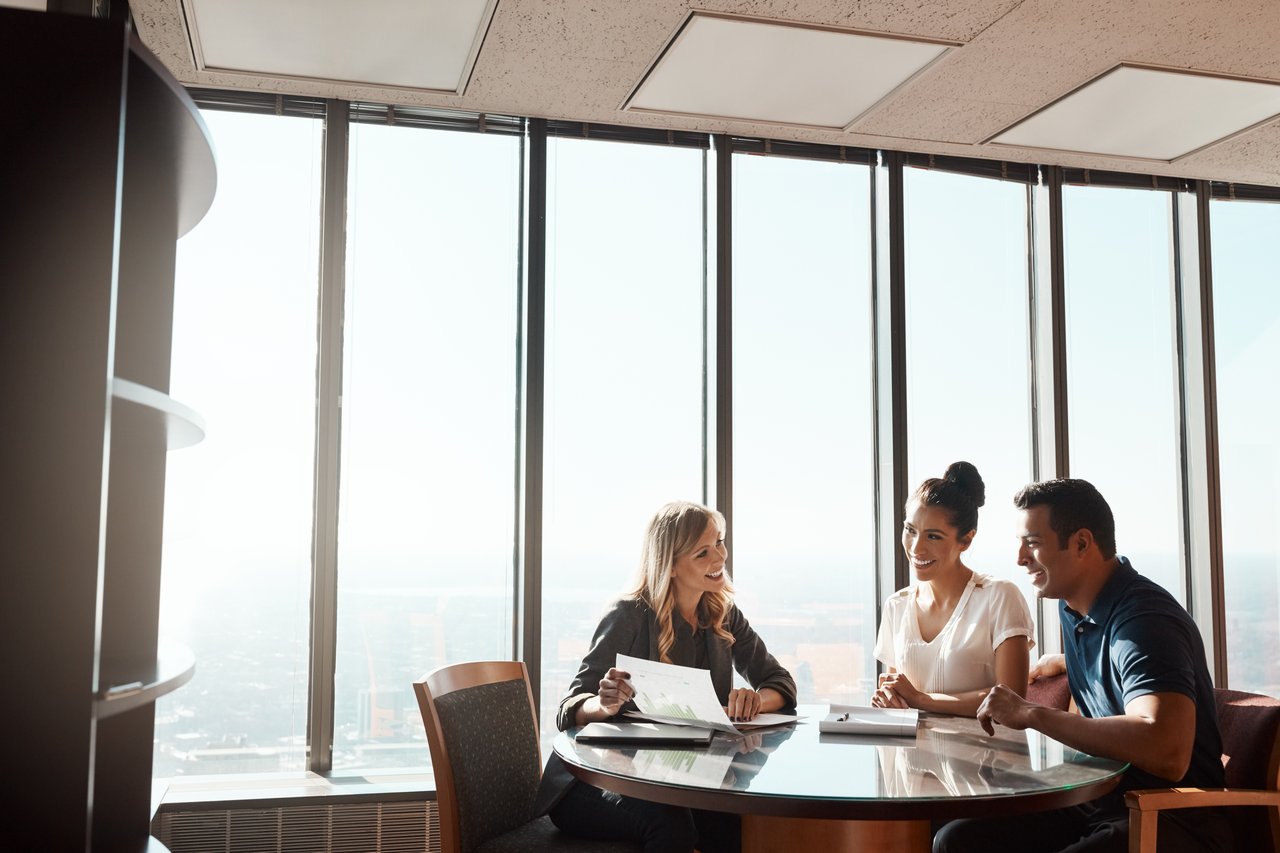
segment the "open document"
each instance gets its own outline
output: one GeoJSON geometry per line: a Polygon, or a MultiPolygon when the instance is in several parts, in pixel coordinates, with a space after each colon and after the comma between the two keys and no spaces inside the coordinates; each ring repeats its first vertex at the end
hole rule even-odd
{"type": "Polygon", "coordinates": [[[739,735],[743,730],[796,721],[795,715],[761,714],[749,721],[735,724],[729,720],[716,695],[708,670],[661,663],[619,654],[615,666],[629,673],[636,692],[634,701],[642,717],[656,722],[709,728],[739,735]]]}
{"type": "Polygon", "coordinates": [[[819,732],[824,733],[837,733],[896,736],[915,736],[917,727],[919,711],[915,709],[893,709],[870,706],[859,706],[832,704],[826,717],[819,722],[819,732]]]}

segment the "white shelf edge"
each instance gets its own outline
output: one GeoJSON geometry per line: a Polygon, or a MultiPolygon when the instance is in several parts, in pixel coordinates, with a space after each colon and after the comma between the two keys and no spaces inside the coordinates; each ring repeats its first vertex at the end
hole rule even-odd
{"type": "Polygon", "coordinates": [[[190,650],[183,648],[171,648],[157,660],[155,681],[139,685],[135,688],[114,692],[109,687],[95,696],[96,717],[100,720],[146,705],[153,704],[159,697],[175,690],[188,682],[194,674],[195,660],[190,650]]]}
{"type": "Polygon", "coordinates": [[[173,399],[167,394],[132,381],[117,377],[113,379],[112,394],[115,399],[154,411],[164,418],[168,450],[180,449],[199,443],[205,436],[205,425],[203,420],[195,411],[173,399]]]}

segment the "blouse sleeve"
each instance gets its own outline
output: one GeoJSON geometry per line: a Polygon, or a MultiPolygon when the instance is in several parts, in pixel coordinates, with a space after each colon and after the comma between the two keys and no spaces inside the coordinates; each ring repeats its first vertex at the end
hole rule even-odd
{"type": "Polygon", "coordinates": [[[875,658],[886,665],[899,670],[902,668],[899,662],[895,644],[897,629],[897,619],[898,609],[895,595],[886,600],[874,650],[875,658]]]}
{"type": "Polygon", "coordinates": [[[563,731],[576,725],[576,712],[585,701],[598,693],[600,680],[616,662],[617,653],[629,654],[633,652],[637,636],[645,618],[643,606],[639,601],[624,600],[617,601],[604,616],[596,629],[590,648],[583,660],[565,698],[561,701],[557,714],[557,728],[563,731]]]}
{"type": "Polygon", "coordinates": [[[1008,581],[997,580],[992,582],[992,603],[991,607],[992,629],[992,648],[993,652],[1006,640],[1012,637],[1022,636],[1028,639],[1028,648],[1034,647],[1034,625],[1029,607],[1024,597],[1015,585],[1008,581]]]}
{"type": "Polygon", "coordinates": [[[757,691],[767,687],[776,691],[784,698],[783,713],[794,711],[797,699],[797,688],[793,677],[768,651],[763,641],[751,627],[747,619],[735,605],[731,610],[725,624],[734,637],[732,652],[735,668],[757,691]]]}

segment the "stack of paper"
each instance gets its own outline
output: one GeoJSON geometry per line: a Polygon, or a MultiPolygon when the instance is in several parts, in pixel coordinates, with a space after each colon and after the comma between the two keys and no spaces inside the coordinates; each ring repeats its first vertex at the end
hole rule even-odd
{"type": "Polygon", "coordinates": [[[819,724],[819,732],[824,733],[838,733],[897,736],[915,736],[919,712],[915,709],[891,709],[866,706],[838,705],[833,703],[828,714],[819,724]]]}
{"type": "Polygon", "coordinates": [[[708,670],[661,663],[619,654],[616,666],[629,673],[636,692],[634,701],[642,718],[662,723],[709,728],[738,735],[743,730],[793,722],[798,718],[792,715],[760,714],[750,720],[734,724],[728,717],[717,699],[708,670]]]}

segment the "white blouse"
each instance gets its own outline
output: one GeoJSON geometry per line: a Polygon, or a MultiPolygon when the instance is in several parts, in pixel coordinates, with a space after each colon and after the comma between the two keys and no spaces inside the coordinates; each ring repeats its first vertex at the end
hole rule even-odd
{"type": "Polygon", "coordinates": [[[1029,607],[1015,583],[974,572],[948,621],[932,641],[925,642],[920,633],[916,601],[918,586],[914,584],[893,594],[886,600],[875,649],[875,658],[901,672],[920,691],[953,695],[987,688],[995,684],[995,650],[1010,637],[1025,636],[1030,649],[1034,644],[1034,627],[1029,607]]]}

